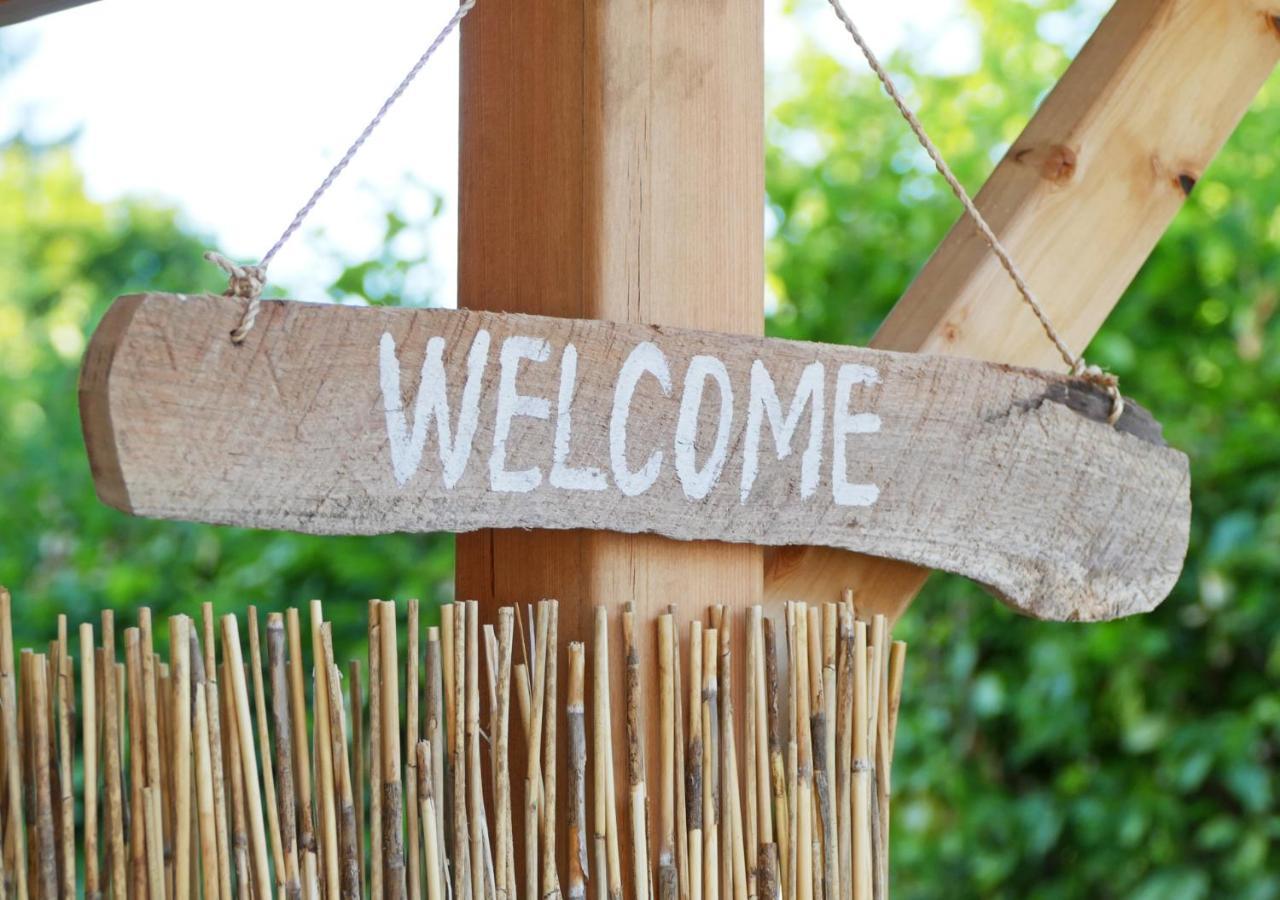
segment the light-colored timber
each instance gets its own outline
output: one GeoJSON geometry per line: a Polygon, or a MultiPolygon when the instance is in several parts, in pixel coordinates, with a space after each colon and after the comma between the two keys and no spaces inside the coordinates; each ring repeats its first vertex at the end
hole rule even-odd
{"type": "MultiPolygon", "coordinates": [[[[330,307],[268,300],[244,345],[224,340],[241,309],[234,298],[150,294],[119,299],[93,337],[79,386],[86,437],[99,491],[108,502],[140,514],[316,532],[465,531],[496,525],[558,529],[589,527],[698,540],[838,546],[963,574],[987,586],[1025,614],[1045,618],[1093,621],[1150,609],[1165,596],[1182,568],[1190,517],[1187,459],[1158,440],[1158,427],[1132,403],[1116,429],[1104,423],[1111,402],[1101,390],[1065,377],[973,361],[664,328],[460,311],[330,307]],[[541,346],[545,361],[512,362],[530,340],[541,346]],[[792,434],[763,411],[776,396],[778,417],[790,408],[792,434]],[[426,401],[445,379],[450,413],[426,401]],[[546,405],[568,389],[573,414],[546,405]],[[576,372],[566,368],[568,347],[576,347],[576,372]],[[564,438],[564,455],[552,450],[554,432],[564,438]]],[[[517,553],[519,571],[535,571],[555,553],[517,553]]],[[[589,569],[576,560],[556,567],[572,578],[589,569]]]]}
{"type": "MultiPolygon", "coordinates": [[[[855,900],[856,884],[876,885],[871,900],[887,895],[889,771],[906,647],[891,642],[885,617],[858,623],[862,663],[854,680],[850,662],[840,660],[846,691],[857,695],[865,747],[875,761],[837,757],[834,783],[864,779],[857,812],[862,857],[836,889],[822,873],[834,829],[820,814],[817,748],[830,747],[821,724],[835,647],[834,606],[788,605],[787,707],[780,700],[772,624],[757,605],[742,615],[721,604],[689,622],[689,691],[684,691],[678,654],[684,647],[671,611],[647,621],[597,607],[594,633],[586,644],[560,640],[557,601],[543,600],[520,648],[527,663],[514,663],[518,607],[499,607],[497,628],[483,621],[478,602],[461,603],[452,614],[457,719],[450,728],[431,721],[440,711],[439,634],[429,638],[427,732],[455,734],[458,785],[449,808],[437,812],[433,750],[426,739],[414,744],[412,770],[397,760],[415,726],[399,707],[416,682],[381,676],[399,671],[397,626],[417,618],[414,606],[375,600],[368,605],[378,674],[371,700],[379,719],[378,751],[367,770],[349,765],[359,740],[349,726],[334,642],[361,645],[363,634],[338,635],[313,606],[319,641],[307,659],[296,609],[266,613],[266,671],[262,678],[263,707],[270,690],[272,720],[254,714],[257,689],[241,651],[238,614],[221,615],[223,771],[214,769],[208,693],[214,655],[203,647],[192,617],[167,609],[168,628],[153,633],[151,609],[139,610],[139,626],[125,629],[123,666],[95,645],[91,626],[80,628],[80,658],[93,660],[80,682],[86,729],[65,728],[75,699],[53,680],[56,667],[71,686],[66,616],[47,654],[22,649],[14,713],[25,736],[16,753],[19,787],[31,801],[26,824],[7,831],[3,874],[25,871],[38,896],[66,896],[82,854],[109,845],[130,848],[121,897],[224,896],[215,809],[218,797],[229,798],[233,871],[225,897],[314,898],[324,892],[313,848],[309,866],[301,846],[314,843],[298,802],[298,749],[328,738],[340,878],[334,890],[342,900],[363,896],[359,867],[381,872],[382,896],[408,897],[402,812],[416,819],[423,863],[417,900],[447,900],[452,876],[471,900],[515,900],[533,886],[535,900],[553,900],[565,890],[573,900],[630,896],[674,900],[684,891],[703,900],[749,899],[754,869],[758,900],[855,900]],[[94,772],[105,746],[99,697],[107,672],[114,672],[116,744],[136,749],[119,788],[132,810],[121,833],[106,841],[93,792],[67,797],[61,785],[78,752],[85,772],[94,772]],[[375,772],[384,803],[382,856],[360,842],[355,797],[372,785],[375,772]],[[791,820],[794,884],[779,878],[772,810],[806,811],[791,820]],[[747,721],[739,725],[731,635],[745,627],[750,665],[744,667],[747,721]],[[592,710],[587,710],[587,654],[607,659],[609,625],[621,625],[621,666],[595,665],[592,710]],[[609,768],[615,742],[628,744],[621,827],[609,768]],[[760,761],[784,735],[799,763],[790,773],[760,761]],[[662,720],[652,733],[640,717],[644,694],[657,687],[662,720]],[[756,780],[755,796],[739,782],[738,748],[754,745],[756,760],[744,773],[756,780]],[[623,715],[614,720],[606,702],[616,681],[625,684],[623,715]],[[402,803],[402,772],[415,776],[415,810],[402,803]],[[477,691],[481,651],[489,662],[491,691],[477,691]],[[659,755],[660,783],[649,784],[645,756],[659,755]],[[566,779],[546,777],[561,768],[553,743],[567,747],[566,779]],[[266,813],[268,766],[275,771],[275,810],[266,813]],[[280,854],[270,852],[266,819],[280,828],[280,854]],[[524,846],[517,847],[514,810],[525,811],[524,846]],[[309,669],[329,677],[295,685],[293,672],[309,669]],[[594,828],[598,873],[592,878],[587,829],[594,828]],[[520,717],[514,740],[509,724],[513,688],[520,717]],[[655,636],[655,655],[639,653],[639,636],[655,636]],[[190,841],[185,864],[164,850],[190,841]],[[556,690],[559,660],[566,660],[565,692],[556,690]],[[443,854],[452,834],[458,851],[452,865],[443,854]],[[655,844],[662,862],[656,869],[646,863],[655,844]],[[683,888],[678,857],[690,854],[683,888]],[[592,826],[586,810],[603,799],[592,826]],[[149,738],[159,750],[146,759],[149,738]]],[[[263,663],[262,646],[251,639],[250,665],[263,663]]]]}

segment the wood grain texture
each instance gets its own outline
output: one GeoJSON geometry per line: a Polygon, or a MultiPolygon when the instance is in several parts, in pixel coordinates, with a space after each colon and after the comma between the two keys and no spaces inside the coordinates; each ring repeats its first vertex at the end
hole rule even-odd
{"type": "MultiPolygon", "coordinates": [[[[1012,255],[1070,346],[1078,350],[1087,346],[1280,58],[1275,4],[1261,0],[1118,0],[985,184],[975,201],[1012,255]]],[[[1060,368],[1056,352],[971,223],[959,220],[890,315],[871,345],[883,349],[962,356],[1026,366],[1060,368]]],[[[916,595],[929,573],[916,567],[820,547],[771,549],[766,555],[766,593],[772,599],[834,600],[846,586],[857,589],[859,608],[897,618],[916,595]]],[[[1157,410],[1160,398],[1146,398],[1157,410]]]]}
{"type": "MultiPolygon", "coordinates": [[[[592,4],[561,0],[533,4],[501,0],[478,5],[462,24],[459,185],[459,307],[660,324],[747,334],[763,333],[763,22],[761,0],[730,5],[637,0],[592,4]]],[[[678,597],[694,610],[709,602],[757,603],[762,593],[762,551],[755,547],[581,531],[550,534],[506,530],[459,536],[456,596],[508,602],[554,597],[564,600],[562,627],[567,639],[582,640],[589,632],[590,604],[632,599],[645,622],[678,597]]]]}
{"type": "Polygon", "coordinates": [[[0,27],[14,24],[61,11],[91,2],[91,0],[0,0],[0,27]]]}
{"type": "MultiPolygon", "coordinates": [[[[685,327],[752,335],[763,333],[764,55],[762,0],[723,3],[641,0],[583,3],[578,0],[485,0],[461,24],[458,286],[460,307],[685,327]]],[[[456,595],[490,606],[553,597],[561,600],[560,628],[566,642],[591,636],[594,604],[634,603],[637,621],[650,621],[676,601],[683,617],[720,602],[741,610],[763,598],[762,547],[706,541],[680,542],[654,535],[591,531],[539,532],[507,529],[458,536],[456,595]]],[[[636,635],[642,659],[653,659],[657,648],[650,628],[636,635]]],[[[656,741],[657,707],[651,690],[643,714],[656,741]]],[[[615,772],[625,772],[624,742],[616,741],[615,772]]],[[[620,720],[624,700],[620,689],[611,698],[620,720]]]]}
{"type": "Polygon", "coordinates": [[[590,529],[753,544],[833,546],[959,573],[984,583],[1024,613],[1046,618],[1095,619],[1148,609],[1165,597],[1182,566],[1189,519],[1187,460],[1159,440],[1158,428],[1141,409],[1130,409],[1117,430],[1104,424],[1107,404],[1090,386],[1045,373],[967,360],[617,323],[461,311],[357,308],[268,301],[245,345],[227,340],[241,303],[224,297],[147,294],[118,299],[90,344],[80,388],[86,442],[99,493],[110,504],[141,515],[325,534],[476,530],[481,528],[590,529]],[[778,428],[760,411],[769,395],[779,398],[778,416],[793,416],[789,454],[780,459],[778,428]],[[622,373],[639,358],[667,371],[668,385],[652,372],[638,378],[629,394],[622,373]],[[447,414],[425,402],[443,378],[447,414]],[[807,405],[792,401],[805,377],[814,390],[807,405]],[[512,349],[539,347],[543,356],[516,361],[512,349]]]}

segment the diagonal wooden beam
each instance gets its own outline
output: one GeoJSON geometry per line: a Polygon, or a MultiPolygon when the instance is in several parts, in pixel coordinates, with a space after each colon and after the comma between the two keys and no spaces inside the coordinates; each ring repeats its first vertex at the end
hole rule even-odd
{"type": "Polygon", "coordinates": [[[92,0],[0,0],[0,27],[18,23],[87,3],[92,0]]]}
{"type": "MultiPolygon", "coordinates": [[[[1258,0],[1118,0],[981,190],[976,203],[1011,252],[1070,346],[1079,350],[1092,339],[1280,58],[1280,5],[1258,0]]],[[[1062,361],[972,225],[963,219],[955,225],[884,323],[872,346],[902,351],[968,356],[998,362],[1058,369],[1062,361]]],[[[770,550],[766,556],[766,596],[771,599],[834,598],[847,586],[853,586],[865,608],[897,618],[911,602],[930,573],[914,566],[824,548],[790,547],[770,550]]]]}

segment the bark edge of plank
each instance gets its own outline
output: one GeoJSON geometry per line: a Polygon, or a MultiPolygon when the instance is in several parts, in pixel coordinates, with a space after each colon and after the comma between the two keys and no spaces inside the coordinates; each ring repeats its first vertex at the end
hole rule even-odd
{"type": "MultiPolygon", "coordinates": [[[[1103,620],[1153,609],[1169,593],[1181,570],[1188,542],[1190,506],[1186,455],[1164,445],[1157,421],[1130,401],[1118,429],[1104,425],[1110,399],[1101,390],[1057,374],[971,360],[637,325],[455,310],[352,307],[268,300],[243,346],[226,338],[242,311],[241,301],[217,296],[150,293],[120,297],[104,316],[86,351],[79,388],[82,425],[97,493],[106,504],[135,515],[321,534],[464,531],[487,527],[585,528],[766,545],[824,545],[908,562],[969,576],[1023,614],[1054,620],[1103,620]],[[819,488],[805,500],[796,489],[811,409],[798,420],[789,457],[779,461],[767,423],[761,433],[758,477],[746,502],[739,497],[750,366],[758,359],[770,370],[785,415],[803,365],[823,361],[827,412],[835,404],[834,375],[841,365],[865,366],[880,375],[860,388],[857,401],[880,417],[884,426],[846,455],[852,469],[879,487],[879,498],[866,508],[832,503],[831,415],[824,416],[819,488]],[[392,472],[378,345],[385,333],[395,341],[403,407],[413,406],[428,338],[441,336],[454,425],[471,341],[481,328],[491,335],[475,436],[466,466],[452,490],[443,485],[434,427],[416,467],[401,486],[392,472]],[[655,448],[665,451],[659,478],[646,493],[563,490],[546,485],[557,413],[560,353],[571,342],[579,354],[570,463],[610,471],[608,415],[618,368],[637,343],[653,343],[670,362],[670,399],[642,378],[629,431],[640,440],[663,436],[626,456],[634,462],[655,448]],[[696,355],[722,360],[734,392],[724,465],[704,499],[692,500],[673,470],[673,437],[686,365],[696,355]],[[548,341],[550,357],[516,368],[520,394],[549,400],[547,420],[524,420],[506,441],[509,469],[542,467],[541,484],[522,493],[494,493],[485,461],[492,451],[502,342],[518,334],[548,341]]],[[[713,378],[701,401],[696,435],[717,433],[718,392],[713,378]]],[[[710,440],[703,439],[692,458],[705,457],[710,440]]]]}

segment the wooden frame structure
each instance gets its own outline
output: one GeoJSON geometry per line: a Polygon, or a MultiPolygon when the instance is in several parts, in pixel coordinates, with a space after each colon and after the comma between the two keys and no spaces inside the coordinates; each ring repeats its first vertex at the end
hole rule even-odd
{"type": "MultiPolygon", "coordinates": [[[[760,2],[714,8],[652,0],[624,0],[585,6],[559,0],[534,5],[497,0],[481,4],[464,25],[460,189],[460,306],[512,311],[760,334],[763,249],[757,217],[763,202],[763,14],[760,2]]],[[[1087,345],[1280,58],[1280,12],[1262,0],[1118,0],[992,174],[976,199],[1072,346],[1087,345]]],[[[484,532],[459,538],[458,594],[486,599],[554,595],[566,600],[631,597],[644,612],[655,612],[676,595],[748,606],[763,598],[831,597],[856,584],[864,610],[899,617],[929,574],[911,565],[816,547],[761,548],[592,532],[484,532]]],[[[958,221],[872,341],[876,348],[964,356],[1020,365],[1054,368],[1057,357],[973,227],[958,221]]],[[[59,11],[89,0],[0,0],[0,27],[59,11]]]]}
{"type": "MultiPolygon", "coordinates": [[[[1274,6],[1254,0],[1118,0],[987,181],[976,200],[1071,346],[1083,348],[1091,340],[1280,59],[1280,18],[1274,6]],[[1205,47],[1232,47],[1231,53],[1204,52],[1205,47]]],[[[871,345],[884,349],[963,356],[1054,369],[1061,362],[978,234],[962,219],[950,232],[882,326],[871,345]]],[[[786,548],[766,551],[765,592],[770,599],[835,596],[845,585],[859,585],[862,601],[895,621],[915,597],[929,573],[912,566],[818,548],[786,548]]]]}
{"type": "MultiPolygon", "coordinates": [[[[634,1],[604,4],[494,4],[478,8],[463,26],[459,305],[488,309],[480,298],[504,297],[503,310],[759,333],[762,252],[757,215],[763,201],[761,164],[762,10],[760,3],[720,8],[634,1]]],[[[1088,344],[1280,57],[1280,24],[1272,7],[1253,0],[1118,0],[984,186],[977,201],[1074,347],[1088,344]],[[1200,52],[1206,46],[1234,48],[1230,54],[1200,52]],[[1186,90],[1151,90],[1161,84],[1180,84],[1186,90]]],[[[484,532],[459,537],[457,594],[491,601],[557,595],[571,610],[581,601],[629,598],[648,614],[678,597],[694,604],[833,597],[853,585],[866,609],[898,618],[929,574],[915,567],[824,548],[758,549],[596,533],[484,532]]],[[[1037,366],[1060,366],[1051,346],[970,223],[960,220],[879,330],[873,346],[1037,366]]]]}

